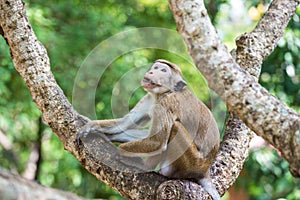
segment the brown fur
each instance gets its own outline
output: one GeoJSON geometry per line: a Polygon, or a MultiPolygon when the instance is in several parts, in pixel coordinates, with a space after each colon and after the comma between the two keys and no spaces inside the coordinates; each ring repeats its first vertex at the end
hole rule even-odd
{"type": "Polygon", "coordinates": [[[161,174],[173,178],[191,178],[198,179],[199,183],[210,193],[215,200],[219,200],[220,198],[218,193],[211,182],[209,176],[209,169],[215,157],[219,147],[219,132],[215,121],[209,109],[187,89],[185,88],[186,82],[183,80],[180,68],[176,65],[168,61],[159,59],[155,62],[149,71],[145,74],[142,85],[148,93],[127,115],[122,118],[113,120],[101,120],[89,122],[81,132],[79,136],[84,135],[94,130],[98,132],[106,134],[111,141],[125,142],[118,147],[118,150],[121,155],[133,157],[147,157],[146,164],[148,168],[153,170],[159,166],[161,174]],[[151,119],[151,125],[149,131],[139,129],[151,119]]]}
{"type": "Polygon", "coordinates": [[[213,117],[208,108],[187,89],[183,89],[181,92],[175,93],[171,93],[157,94],[156,109],[153,115],[153,119],[160,119],[153,121],[149,136],[143,139],[121,144],[119,147],[121,154],[128,156],[156,156],[161,153],[160,160],[154,159],[157,163],[151,163],[154,158],[150,158],[149,165],[154,166],[163,162],[168,162],[170,156],[172,157],[166,167],[170,167],[171,171],[167,176],[174,178],[187,178],[204,177],[209,169],[214,158],[218,150],[219,144],[219,132],[213,117]],[[167,146],[165,150],[163,149],[165,145],[167,146]]]}

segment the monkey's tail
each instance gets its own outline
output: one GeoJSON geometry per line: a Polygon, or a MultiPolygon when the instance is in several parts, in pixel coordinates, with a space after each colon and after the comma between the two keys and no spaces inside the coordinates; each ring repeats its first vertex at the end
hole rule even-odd
{"type": "Polygon", "coordinates": [[[198,181],[198,182],[211,196],[213,200],[221,200],[220,196],[213,183],[207,178],[203,178],[198,181]]]}

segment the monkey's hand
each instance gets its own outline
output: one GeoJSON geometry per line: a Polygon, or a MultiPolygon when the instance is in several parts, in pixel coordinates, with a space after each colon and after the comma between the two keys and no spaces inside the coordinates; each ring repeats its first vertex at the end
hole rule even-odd
{"type": "Polygon", "coordinates": [[[97,122],[98,121],[90,121],[79,130],[76,141],[76,142],[78,146],[81,140],[81,138],[85,137],[90,134],[92,133],[93,134],[99,134],[101,132],[99,128],[99,126],[97,122]]]}
{"type": "Polygon", "coordinates": [[[77,139],[77,140],[81,138],[82,137],[84,137],[91,133],[94,134],[108,134],[106,135],[112,134],[116,134],[122,132],[117,123],[118,123],[118,121],[117,119],[114,119],[110,120],[96,120],[90,121],[80,129],[77,139]]]}

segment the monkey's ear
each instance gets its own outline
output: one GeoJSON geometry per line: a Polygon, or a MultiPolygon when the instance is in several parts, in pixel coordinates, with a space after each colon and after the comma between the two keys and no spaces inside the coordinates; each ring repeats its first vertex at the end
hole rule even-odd
{"type": "Polygon", "coordinates": [[[180,92],[187,84],[184,80],[181,80],[177,82],[174,87],[174,91],[176,92],[180,92]]]}

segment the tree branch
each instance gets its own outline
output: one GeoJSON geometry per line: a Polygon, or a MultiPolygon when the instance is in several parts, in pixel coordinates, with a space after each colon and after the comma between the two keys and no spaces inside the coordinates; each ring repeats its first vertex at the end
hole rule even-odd
{"type": "MultiPolygon", "coordinates": [[[[86,168],[99,179],[103,181],[117,190],[123,195],[132,199],[153,199],[175,193],[176,197],[184,197],[195,198],[205,194],[201,188],[197,184],[187,181],[171,181],[165,182],[167,179],[154,173],[143,173],[142,166],[132,167],[131,162],[137,162],[134,160],[122,160],[126,158],[119,157],[116,161],[115,147],[103,137],[88,137],[83,140],[83,144],[79,150],[76,146],[76,140],[77,132],[88,120],[78,114],[72,107],[57,84],[50,70],[50,65],[46,50],[38,40],[34,34],[26,16],[23,3],[19,0],[1,0],[0,9],[0,25],[3,29],[4,36],[7,40],[10,47],[15,67],[24,79],[32,95],[34,101],[43,114],[43,118],[62,141],[66,149],[72,153],[86,168]],[[177,190],[170,189],[173,185],[178,186],[182,189],[180,194],[176,194],[177,190]]],[[[188,7],[182,6],[183,9],[176,8],[177,14],[183,17],[186,28],[191,35],[185,34],[184,38],[188,41],[190,52],[196,51],[192,54],[199,69],[203,68],[202,72],[209,80],[210,76],[214,80],[225,80],[224,85],[226,93],[229,97],[229,101],[233,100],[232,104],[227,102],[230,109],[235,110],[235,114],[239,114],[238,108],[246,103],[238,102],[247,96],[242,94],[244,89],[241,80],[245,80],[245,87],[256,86],[253,80],[235,64],[224,47],[217,38],[213,28],[207,29],[209,34],[213,33],[213,38],[212,43],[201,37],[205,36],[207,27],[212,25],[203,26],[206,29],[202,29],[203,22],[207,23],[207,15],[200,2],[196,1],[195,7],[188,7]],[[196,24],[188,23],[191,18],[186,13],[195,15],[196,24]],[[221,77],[214,78],[216,69],[220,70],[221,77]],[[199,40],[204,43],[203,50],[200,45],[199,40]],[[235,86],[234,94],[230,89],[235,86]],[[202,20],[202,24],[196,20],[202,20]],[[199,17],[199,7],[201,12],[199,17]],[[191,42],[195,42],[193,47],[191,42]],[[212,62],[217,57],[216,62],[212,62]],[[203,62],[201,66],[199,61],[203,62]],[[208,51],[204,50],[208,47],[208,51]]],[[[247,156],[237,154],[229,149],[223,153],[225,153],[224,157],[228,156],[228,160],[219,160],[215,162],[212,168],[212,174],[219,176],[218,181],[222,182],[221,175],[224,177],[229,174],[234,174],[236,169],[241,168],[241,166],[232,165],[234,169],[229,169],[230,165],[236,161],[236,158],[240,156],[246,158],[247,156]]],[[[289,110],[279,102],[279,111],[289,111],[291,120],[286,119],[275,126],[279,127],[286,123],[289,128],[294,124],[299,124],[299,116],[295,113],[289,110]]],[[[269,122],[250,116],[249,123],[254,122],[261,126],[269,122]]],[[[247,105],[246,111],[253,109],[254,116],[260,113],[266,113],[262,111],[258,112],[253,108],[253,102],[247,105]]],[[[259,87],[260,94],[267,94],[267,98],[271,103],[276,98],[268,96],[270,95],[259,87]]],[[[217,91],[223,91],[224,88],[218,87],[218,83],[214,84],[210,83],[210,86],[217,91]]],[[[232,144],[226,138],[227,144],[223,148],[232,148],[232,144]]],[[[248,141],[239,141],[234,144],[239,144],[241,148],[248,141]]],[[[263,134],[270,133],[265,128],[259,127],[263,134]]],[[[288,128],[285,127],[275,134],[284,133],[288,128]]],[[[245,91],[249,94],[255,94],[251,88],[245,91]]],[[[225,192],[227,190],[217,185],[219,191],[225,192]]],[[[191,6],[193,2],[186,1],[187,6],[191,6]]],[[[237,134],[232,134],[232,142],[237,134]]],[[[291,138],[296,142],[296,137],[291,138]]],[[[248,116],[244,116],[243,121],[248,116]]],[[[296,143],[295,144],[296,148],[299,148],[296,143]]],[[[238,132],[241,130],[234,129],[238,132]]],[[[293,156],[297,153],[293,152],[293,156]]]]}
{"type": "Polygon", "coordinates": [[[0,144],[3,148],[5,157],[7,157],[10,162],[9,166],[10,170],[16,173],[18,172],[17,167],[18,156],[17,155],[15,151],[14,153],[14,148],[12,143],[2,130],[0,128],[0,144]]]}
{"type": "Polygon", "coordinates": [[[298,4],[299,4],[299,0],[275,0],[271,2],[271,3],[267,11],[263,17],[252,32],[244,34],[237,38],[236,43],[237,47],[236,56],[236,60],[238,64],[252,75],[258,80],[259,74],[260,76],[261,66],[263,62],[273,51],[277,45],[277,43],[282,36],[287,26],[290,19],[295,12],[298,4]]]}
{"type": "MultiPolygon", "coordinates": [[[[298,5],[300,1],[296,0],[291,1],[289,0],[275,0],[271,2],[271,3],[267,11],[257,25],[253,31],[249,33],[245,33],[236,40],[237,49],[235,55],[235,59],[238,64],[255,78],[256,81],[258,81],[263,61],[271,54],[277,45],[277,43],[282,36],[291,18],[295,12],[298,5]]],[[[300,127],[296,125],[295,130],[296,130],[295,134],[290,137],[292,137],[290,147],[291,148],[286,151],[290,151],[299,158],[300,157],[299,150],[300,150],[299,143],[299,136],[297,132],[300,127]]],[[[291,165],[290,168],[291,173],[295,176],[299,176],[299,166],[293,158],[293,156],[287,158],[291,165]],[[293,163],[290,162],[292,158],[293,163]]],[[[277,138],[273,138],[274,141],[277,138]]],[[[299,118],[298,121],[299,124],[299,118]]]]}
{"type": "Polygon", "coordinates": [[[68,199],[77,200],[83,200],[86,198],[79,197],[71,193],[65,192],[58,190],[50,188],[47,188],[36,183],[22,178],[18,176],[12,174],[1,168],[0,169],[0,189],[1,199],[42,199],[65,200],[70,200],[68,199]]]}
{"type": "MultiPolygon", "coordinates": [[[[239,175],[248,156],[249,152],[249,144],[254,134],[244,123],[232,114],[230,114],[226,126],[225,135],[221,144],[219,153],[216,158],[216,162],[213,163],[212,169],[217,169],[223,173],[217,173],[216,170],[212,170],[212,178],[220,193],[224,194],[235,181],[239,175]]],[[[271,32],[267,33],[263,33],[272,39],[260,37],[252,38],[252,43],[257,39],[261,39],[260,45],[262,50],[268,46],[273,45],[273,49],[276,43],[282,35],[291,16],[281,11],[282,6],[276,6],[276,3],[272,3],[270,7],[258,24],[256,28],[251,33],[255,33],[262,31],[261,27],[266,27],[266,20],[268,26],[276,26],[276,29],[272,28],[265,29],[271,32]],[[281,20],[281,23],[271,24],[269,18],[276,12],[278,13],[277,17],[281,20]],[[264,43],[265,40],[270,41],[271,43],[264,43]],[[276,32],[272,32],[271,30],[276,30],[276,32]]],[[[262,60],[256,65],[254,70],[250,67],[246,66],[255,66],[253,63],[263,56],[258,57],[246,55],[253,52],[251,45],[247,46],[241,46],[239,41],[237,42],[238,50],[233,52],[234,57],[239,65],[247,71],[257,80],[260,72],[262,60]],[[256,71],[259,73],[252,73],[256,71]]],[[[269,48],[268,53],[264,51],[264,58],[274,50],[269,48]]],[[[170,1],[171,7],[174,2],[170,1]]],[[[241,39],[246,37],[238,37],[241,39]]]]}
{"type": "Polygon", "coordinates": [[[75,111],[57,84],[50,70],[50,64],[46,50],[36,37],[25,13],[24,4],[21,0],[0,0],[0,26],[3,28],[4,36],[7,41],[10,48],[14,64],[16,69],[24,79],[29,89],[34,101],[42,113],[43,119],[52,129],[58,136],[63,143],[66,150],[70,152],[81,162],[84,167],[98,178],[118,191],[123,195],[132,199],[154,199],[156,194],[156,190],[161,183],[167,179],[155,173],[142,173],[141,167],[137,168],[132,167],[131,160],[119,157],[125,159],[125,163],[121,162],[113,157],[116,148],[113,145],[102,138],[87,138],[83,140],[83,145],[78,150],[76,143],[77,132],[88,120],[75,111]]]}
{"type": "MultiPolygon", "coordinates": [[[[252,32],[244,34],[236,39],[237,46],[237,50],[232,52],[233,57],[240,67],[252,75],[255,80],[257,81],[260,74],[262,61],[269,56],[276,46],[278,41],[282,36],[285,29],[296,7],[294,4],[289,1],[282,1],[274,0],[269,7],[269,8],[252,32]],[[281,9],[286,8],[292,12],[287,13],[281,9]]],[[[222,170],[229,173],[223,173],[221,177],[216,178],[228,181],[222,181],[222,188],[221,192],[224,193],[235,181],[242,169],[243,165],[247,158],[249,153],[249,144],[254,134],[244,123],[232,114],[230,114],[226,127],[225,136],[221,145],[219,154],[216,159],[225,163],[232,163],[224,167],[222,170]],[[239,155],[239,157],[231,156],[232,155],[239,155]]]]}
{"type": "MultiPolygon", "coordinates": [[[[220,40],[208,17],[203,1],[199,0],[194,1],[170,0],[172,10],[180,33],[183,37],[187,45],[191,55],[197,67],[209,82],[209,86],[219,94],[225,101],[229,110],[245,122],[247,126],[265,139],[274,146],[280,150],[284,158],[288,160],[290,164],[291,173],[295,176],[300,176],[300,148],[299,141],[300,133],[299,129],[300,125],[300,118],[299,114],[289,108],[276,98],[270,94],[236,63],[220,40]]],[[[294,13],[299,1],[287,1],[294,5],[292,10],[287,10],[292,7],[284,7],[284,13],[289,13],[289,17],[294,13]]]]}

